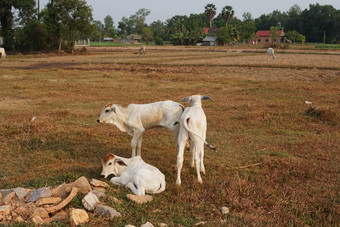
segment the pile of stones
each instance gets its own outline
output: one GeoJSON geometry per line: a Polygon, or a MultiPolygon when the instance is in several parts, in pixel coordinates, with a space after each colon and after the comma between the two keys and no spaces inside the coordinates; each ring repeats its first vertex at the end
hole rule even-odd
{"type": "Polygon", "coordinates": [[[36,189],[26,189],[21,187],[10,189],[0,189],[0,224],[10,224],[14,222],[20,223],[32,222],[36,224],[46,224],[58,221],[68,221],[74,226],[87,223],[89,220],[88,212],[93,212],[95,216],[100,216],[111,219],[122,216],[121,214],[111,207],[100,201],[100,199],[105,198],[105,188],[109,187],[108,183],[94,179],[93,178],[90,182],[83,176],[75,181],[67,184],[65,183],[55,187],[43,187],[36,189]],[[84,196],[82,202],[84,209],[65,208],[78,193],[84,196]]]}

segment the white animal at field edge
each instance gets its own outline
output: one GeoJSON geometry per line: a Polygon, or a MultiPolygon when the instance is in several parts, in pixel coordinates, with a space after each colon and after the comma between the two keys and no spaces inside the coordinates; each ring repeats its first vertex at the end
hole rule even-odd
{"type": "Polygon", "coordinates": [[[0,47],[0,52],[1,58],[6,58],[6,56],[5,49],[0,47]]]}
{"type": "Polygon", "coordinates": [[[206,142],[206,135],[207,125],[206,116],[202,108],[201,100],[212,100],[209,96],[193,95],[182,99],[181,102],[189,102],[190,106],[185,109],[180,119],[180,127],[177,144],[178,144],[177,168],[178,172],[176,183],[177,185],[181,185],[181,170],[183,166],[183,160],[184,150],[186,142],[190,139],[191,163],[191,167],[196,166],[197,178],[198,182],[202,184],[202,179],[200,173],[201,172],[205,174],[205,169],[203,160],[204,156],[204,144],[208,145],[212,149],[216,149],[206,142]]]}
{"type": "Polygon", "coordinates": [[[101,177],[107,178],[111,174],[116,175],[110,179],[111,182],[118,185],[123,185],[131,189],[131,191],[137,195],[145,195],[145,193],[159,193],[164,191],[166,186],[164,174],[157,168],[149,164],[145,163],[141,157],[137,156],[130,158],[123,158],[113,154],[107,154],[102,161],[102,170],[101,177]]]}
{"type": "Polygon", "coordinates": [[[271,56],[273,60],[277,58],[275,57],[274,53],[274,49],[272,48],[268,48],[267,52],[268,58],[267,59],[268,61],[271,56]]]}
{"type": "Polygon", "coordinates": [[[142,136],[145,130],[157,127],[166,127],[171,131],[177,143],[179,128],[179,120],[185,108],[179,103],[168,100],[167,101],[163,101],[145,104],[131,104],[125,107],[115,104],[107,104],[102,111],[101,115],[96,121],[100,123],[107,123],[116,125],[121,132],[126,132],[133,137],[131,142],[132,152],[132,157],[136,156],[136,150],[138,155],[141,156],[142,136]]]}

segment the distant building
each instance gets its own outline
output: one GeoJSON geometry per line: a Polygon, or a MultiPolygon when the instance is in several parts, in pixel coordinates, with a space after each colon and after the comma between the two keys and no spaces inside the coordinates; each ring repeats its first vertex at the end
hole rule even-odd
{"type": "Polygon", "coordinates": [[[104,40],[102,41],[107,42],[113,42],[114,39],[111,37],[106,37],[102,39],[104,40]]]}
{"type": "Polygon", "coordinates": [[[278,36],[276,40],[272,40],[271,35],[269,30],[260,30],[255,34],[255,38],[249,40],[249,44],[270,44],[274,42],[278,43],[282,43],[285,42],[285,35],[283,30],[279,30],[278,32],[278,36]]]}
{"type": "Polygon", "coordinates": [[[203,28],[203,31],[206,36],[205,37],[200,44],[200,45],[211,46],[217,46],[218,44],[217,39],[219,38],[215,36],[215,30],[216,32],[217,28],[203,28]]]}
{"type": "Polygon", "coordinates": [[[209,36],[214,36],[215,32],[216,32],[217,28],[203,28],[205,34],[209,36]]]}
{"type": "Polygon", "coordinates": [[[218,42],[217,41],[218,37],[214,36],[206,36],[202,41],[203,45],[208,46],[217,46],[218,42]]]}
{"type": "Polygon", "coordinates": [[[130,43],[136,43],[134,44],[141,43],[141,36],[137,34],[131,34],[126,38],[128,39],[130,43]]]}

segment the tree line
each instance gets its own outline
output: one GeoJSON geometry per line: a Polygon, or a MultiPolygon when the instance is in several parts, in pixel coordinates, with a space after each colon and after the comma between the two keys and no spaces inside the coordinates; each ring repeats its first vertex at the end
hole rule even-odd
{"type": "Polygon", "coordinates": [[[72,50],[75,44],[75,40],[89,37],[95,42],[107,37],[126,39],[131,34],[139,34],[146,43],[154,42],[162,45],[164,40],[176,45],[194,45],[202,40],[206,35],[203,29],[208,28],[213,32],[208,35],[217,36],[220,43],[227,44],[234,42],[245,42],[255,37],[255,32],[259,30],[272,30],[283,29],[288,39],[294,42],[317,42],[340,43],[340,11],[330,5],[310,4],[308,9],[303,10],[297,5],[292,6],[286,13],[276,10],[268,14],[263,14],[257,18],[253,18],[250,12],[244,13],[241,19],[237,18],[232,7],[227,5],[218,12],[214,4],[207,4],[200,14],[176,15],[163,22],[159,20],[146,24],[146,18],[152,12],[147,9],[141,9],[129,17],[123,17],[116,28],[110,14],[104,18],[104,22],[93,20],[92,10],[85,0],[50,0],[44,9],[39,10],[35,0],[1,0],[0,5],[0,13],[1,31],[0,35],[4,40],[4,47],[8,49],[29,50],[36,50],[57,49],[72,50]]]}

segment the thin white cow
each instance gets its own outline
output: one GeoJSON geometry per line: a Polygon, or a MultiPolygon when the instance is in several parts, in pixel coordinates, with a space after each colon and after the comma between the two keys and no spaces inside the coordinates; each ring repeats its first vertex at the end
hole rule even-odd
{"type": "Polygon", "coordinates": [[[268,48],[267,52],[268,58],[267,59],[268,61],[271,56],[273,60],[277,58],[275,57],[274,53],[274,49],[270,47],[271,48],[268,48]]]}
{"type": "Polygon", "coordinates": [[[164,174],[157,168],[149,164],[145,163],[141,157],[137,156],[130,158],[123,158],[119,156],[112,154],[107,154],[102,161],[102,177],[107,178],[111,174],[116,175],[110,179],[111,182],[118,185],[123,185],[131,189],[131,191],[137,195],[145,195],[145,193],[159,193],[164,191],[166,186],[164,174]]]}
{"type": "Polygon", "coordinates": [[[136,156],[136,150],[138,155],[141,156],[142,136],[145,130],[157,127],[166,127],[171,131],[176,141],[178,136],[179,128],[179,120],[185,108],[179,103],[168,100],[167,101],[163,101],[145,104],[131,104],[125,107],[115,104],[107,104],[102,111],[101,115],[96,121],[100,123],[107,123],[116,125],[121,132],[126,132],[133,137],[131,142],[132,152],[132,157],[136,156]]]}
{"type": "Polygon", "coordinates": [[[181,100],[183,102],[189,102],[190,106],[185,109],[180,119],[180,128],[178,138],[178,148],[177,165],[178,173],[176,182],[177,186],[181,184],[181,170],[183,166],[183,160],[184,150],[186,142],[190,139],[191,147],[191,166],[196,165],[197,178],[199,183],[202,183],[202,179],[200,173],[201,172],[205,174],[205,169],[203,161],[204,155],[204,144],[208,145],[209,148],[214,149],[211,145],[206,142],[206,135],[207,125],[206,116],[202,108],[201,100],[213,100],[207,96],[196,95],[192,95],[181,100]]]}
{"type": "Polygon", "coordinates": [[[6,56],[5,49],[0,47],[0,52],[1,58],[6,58],[6,56]]]}

